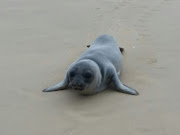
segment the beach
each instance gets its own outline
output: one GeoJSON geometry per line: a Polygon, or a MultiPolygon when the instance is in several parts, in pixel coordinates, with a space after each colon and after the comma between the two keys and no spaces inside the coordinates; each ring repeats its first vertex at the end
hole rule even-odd
{"type": "Polygon", "coordinates": [[[178,60],[180,57],[180,37],[180,0],[112,0],[88,1],[78,0],[74,1],[58,0],[46,1],[40,0],[0,0],[0,52],[1,56],[0,73],[1,90],[0,99],[0,134],[5,135],[77,135],[108,135],[112,134],[133,135],[168,135],[179,134],[180,116],[180,105],[179,74],[180,64],[178,60]],[[92,96],[84,96],[80,95],[71,89],[47,93],[43,93],[42,90],[59,82],[64,78],[68,66],[79,57],[82,53],[88,49],[86,46],[91,44],[95,38],[102,34],[107,34],[113,36],[119,46],[123,47],[125,50],[123,54],[123,70],[121,76],[121,81],[125,84],[137,90],[141,95],[135,96],[125,94],[118,92],[111,88],[92,96]]]}

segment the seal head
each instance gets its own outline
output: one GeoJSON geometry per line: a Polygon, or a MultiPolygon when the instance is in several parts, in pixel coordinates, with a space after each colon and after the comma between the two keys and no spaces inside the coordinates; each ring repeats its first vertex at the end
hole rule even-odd
{"type": "Polygon", "coordinates": [[[94,61],[87,59],[88,60],[84,59],[83,60],[77,61],[75,65],[71,67],[68,73],[68,77],[70,82],[73,89],[79,91],[81,94],[90,92],[91,90],[91,92],[95,91],[93,89],[99,86],[101,81],[101,75],[100,70],[98,66],[94,61]]]}

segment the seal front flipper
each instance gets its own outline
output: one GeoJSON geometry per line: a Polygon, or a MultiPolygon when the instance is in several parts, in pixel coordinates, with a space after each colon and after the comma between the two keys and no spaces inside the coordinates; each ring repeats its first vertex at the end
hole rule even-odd
{"type": "Polygon", "coordinates": [[[42,91],[45,92],[50,92],[55,91],[62,90],[68,87],[69,83],[69,78],[68,80],[67,74],[65,78],[62,82],[61,82],[53,86],[47,88],[42,91]]]}
{"type": "Polygon", "coordinates": [[[117,91],[122,92],[128,94],[135,95],[139,95],[139,93],[135,90],[125,85],[123,85],[119,79],[117,74],[115,72],[112,79],[112,81],[117,91]]]}
{"type": "Polygon", "coordinates": [[[124,93],[131,94],[131,95],[139,95],[139,93],[134,89],[124,84],[122,85],[124,86],[124,89],[122,87],[123,91],[122,92],[124,91],[124,93]],[[125,90],[125,91],[124,91],[125,90]]]}

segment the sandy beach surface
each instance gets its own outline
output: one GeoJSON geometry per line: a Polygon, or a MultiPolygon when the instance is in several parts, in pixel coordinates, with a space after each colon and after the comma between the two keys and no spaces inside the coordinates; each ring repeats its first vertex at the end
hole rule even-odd
{"type": "Polygon", "coordinates": [[[0,80],[1,84],[0,101],[0,134],[5,135],[108,135],[175,135],[179,134],[180,116],[180,104],[179,75],[180,64],[179,60],[180,56],[180,0],[90,0],[14,0],[0,0],[0,80]],[[109,89],[93,96],[83,96],[79,95],[71,89],[49,93],[42,93],[43,89],[57,83],[63,79],[67,68],[81,53],[87,50],[86,45],[91,44],[95,38],[102,34],[107,34],[111,35],[115,38],[119,45],[125,48],[124,57],[124,68],[121,77],[123,83],[136,89],[141,94],[138,96],[133,96],[120,93],[112,89],[109,89]]]}

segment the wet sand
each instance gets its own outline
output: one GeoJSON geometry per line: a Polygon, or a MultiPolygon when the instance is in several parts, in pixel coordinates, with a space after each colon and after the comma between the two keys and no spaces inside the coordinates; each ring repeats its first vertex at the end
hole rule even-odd
{"type": "Polygon", "coordinates": [[[179,61],[180,53],[180,37],[180,0],[156,0],[151,1],[137,0],[118,0],[84,1],[80,0],[76,1],[71,0],[67,1],[63,0],[58,1],[28,0],[0,0],[0,52],[1,56],[0,73],[1,90],[0,99],[0,134],[5,135],[77,135],[108,135],[113,134],[136,135],[167,135],[179,133],[180,118],[179,73],[180,65],[179,61]],[[63,79],[67,68],[81,53],[87,50],[86,45],[91,44],[94,39],[101,34],[107,34],[111,35],[115,38],[119,45],[125,48],[124,59],[124,68],[121,77],[123,83],[136,89],[141,94],[138,96],[132,96],[117,92],[112,89],[102,92],[93,96],[80,96],[71,89],[49,93],[41,93],[43,89],[57,83],[63,79]]]}

